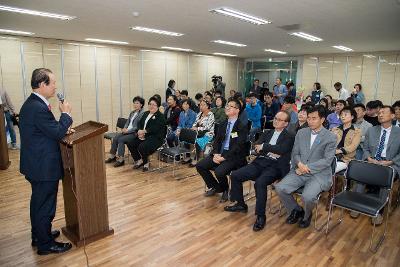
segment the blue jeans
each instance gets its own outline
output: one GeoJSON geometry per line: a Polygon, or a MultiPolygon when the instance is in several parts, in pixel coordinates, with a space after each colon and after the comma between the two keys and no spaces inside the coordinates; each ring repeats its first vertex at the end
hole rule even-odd
{"type": "Polygon", "coordinates": [[[7,124],[6,131],[8,131],[9,132],[12,144],[16,144],[16,134],[14,130],[14,126],[12,120],[12,116],[10,112],[11,111],[6,111],[5,114],[5,116],[7,124]]]}

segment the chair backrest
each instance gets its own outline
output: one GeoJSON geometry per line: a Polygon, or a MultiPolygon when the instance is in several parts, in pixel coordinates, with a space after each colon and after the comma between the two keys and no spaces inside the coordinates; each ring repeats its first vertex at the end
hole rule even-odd
{"type": "Polygon", "coordinates": [[[248,120],[247,126],[249,133],[252,127],[252,121],[248,120]]]}
{"type": "Polygon", "coordinates": [[[335,156],[331,164],[332,174],[334,175],[336,171],[337,162],[337,158],[335,156]]]}
{"type": "Polygon", "coordinates": [[[184,142],[190,144],[195,144],[197,136],[197,131],[195,131],[191,129],[186,128],[182,128],[180,131],[179,136],[179,140],[180,142],[184,142]]]}
{"type": "Polygon", "coordinates": [[[120,128],[120,129],[124,128],[125,125],[127,121],[127,119],[122,117],[120,117],[117,119],[116,128],[120,128]]]}
{"type": "Polygon", "coordinates": [[[394,178],[394,172],[393,168],[386,166],[379,165],[363,161],[353,160],[348,164],[346,174],[346,179],[353,180],[360,183],[364,184],[377,186],[379,187],[388,189],[392,187],[394,178]]]}
{"type": "Polygon", "coordinates": [[[251,141],[246,141],[245,146],[246,156],[249,156],[251,153],[252,144],[251,141]]]}

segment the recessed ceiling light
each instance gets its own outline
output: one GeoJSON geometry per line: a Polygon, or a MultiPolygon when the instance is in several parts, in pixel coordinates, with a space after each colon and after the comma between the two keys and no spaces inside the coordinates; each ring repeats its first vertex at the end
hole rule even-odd
{"type": "Polygon", "coordinates": [[[281,54],[287,54],[287,52],[277,50],[269,49],[265,49],[266,52],[274,53],[281,54]]]}
{"type": "Polygon", "coordinates": [[[157,50],[143,49],[142,49],[139,51],[146,52],[151,52],[158,53],[162,53],[165,51],[157,50]]]}
{"type": "Polygon", "coordinates": [[[331,46],[333,47],[340,50],[349,52],[354,50],[352,49],[341,45],[337,45],[335,46],[331,46]]]}
{"type": "Polygon", "coordinates": [[[71,16],[53,13],[51,13],[39,11],[32,10],[19,8],[7,6],[4,6],[0,5],[0,11],[7,11],[17,13],[46,17],[63,20],[71,20],[76,18],[75,16],[71,16]]]}
{"type": "Polygon", "coordinates": [[[135,27],[130,27],[131,30],[141,31],[145,32],[154,33],[165,35],[172,36],[176,36],[176,37],[184,35],[185,34],[173,32],[163,30],[155,29],[145,27],[137,26],[133,26],[135,27]]]}
{"type": "Polygon", "coordinates": [[[234,46],[241,47],[245,47],[248,45],[232,42],[220,40],[215,40],[211,42],[222,44],[234,46]]]}
{"type": "Polygon", "coordinates": [[[127,42],[121,41],[107,40],[101,39],[89,38],[84,39],[87,41],[96,42],[103,43],[118,44],[130,44],[127,42]]]}
{"type": "Polygon", "coordinates": [[[201,57],[213,57],[209,55],[196,54],[192,56],[201,57]]]}
{"type": "Polygon", "coordinates": [[[323,41],[323,39],[303,32],[293,32],[288,34],[295,36],[311,41],[323,41]]]}
{"type": "Polygon", "coordinates": [[[362,56],[365,56],[363,57],[370,58],[376,58],[376,56],[368,54],[362,56]]]}
{"type": "Polygon", "coordinates": [[[219,53],[217,52],[212,54],[216,55],[225,56],[232,57],[236,57],[236,55],[225,53],[219,53]]]}
{"type": "Polygon", "coordinates": [[[189,52],[193,51],[193,50],[185,48],[174,47],[164,46],[160,48],[165,49],[179,51],[189,52]]]}
{"type": "Polygon", "coordinates": [[[218,8],[209,10],[211,13],[220,14],[227,16],[233,17],[250,23],[258,25],[268,24],[272,22],[249,14],[226,7],[220,7],[222,8],[218,8]]]}
{"type": "Polygon", "coordinates": [[[12,34],[21,35],[34,35],[34,33],[32,32],[19,31],[13,30],[4,29],[0,29],[0,33],[12,34]]]}

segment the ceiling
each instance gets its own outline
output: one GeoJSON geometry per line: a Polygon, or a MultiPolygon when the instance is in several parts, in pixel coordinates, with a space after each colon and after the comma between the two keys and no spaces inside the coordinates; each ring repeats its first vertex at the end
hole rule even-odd
{"type": "Polygon", "coordinates": [[[134,46],[159,49],[163,46],[190,48],[196,53],[210,54],[216,52],[235,54],[242,58],[270,57],[278,55],[264,52],[265,48],[287,51],[289,56],[311,54],[336,53],[341,51],[331,47],[335,45],[342,45],[352,48],[356,52],[367,52],[400,50],[400,0],[300,0],[257,0],[238,1],[208,0],[197,1],[179,0],[112,0],[108,1],[90,0],[29,0],[0,0],[0,4],[10,6],[75,16],[76,20],[62,21],[46,18],[0,11],[0,28],[34,32],[37,37],[82,41],[86,38],[94,38],[125,41],[134,46]],[[258,26],[228,17],[212,14],[207,10],[219,7],[230,7],[272,21],[272,24],[258,26]],[[301,31],[323,38],[323,42],[312,42],[288,35],[288,31],[281,29],[292,24],[301,31]],[[184,33],[182,37],[172,37],[129,30],[129,26],[140,26],[184,33]],[[246,44],[246,47],[235,47],[209,42],[216,39],[246,44]],[[132,12],[138,12],[140,16],[134,16],[132,12]]]}

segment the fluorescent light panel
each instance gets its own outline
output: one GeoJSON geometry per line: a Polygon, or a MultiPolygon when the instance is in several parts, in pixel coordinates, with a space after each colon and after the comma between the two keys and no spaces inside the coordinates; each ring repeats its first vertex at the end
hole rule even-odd
{"type": "Polygon", "coordinates": [[[338,45],[334,46],[331,47],[333,47],[340,50],[349,52],[354,50],[352,49],[344,46],[338,45]]]}
{"type": "Polygon", "coordinates": [[[225,56],[232,57],[236,57],[236,55],[225,53],[221,53],[215,52],[217,53],[213,53],[213,55],[225,56]]]}
{"type": "Polygon", "coordinates": [[[34,35],[34,33],[32,32],[19,31],[6,29],[0,29],[0,33],[10,34],[23,35],[34,35]]]}
{"type": "Polygon", "coordinates": [[[311,41],[315,42],[316,41],[323,41],[323,39],[303,32],[293,32],[288,34],[295,36],[311,41]]]}
{"type": "Polygon", "coordinates": [[[19,8],[7,6],[0,5],[0,11],[7,11],[16,13],[32,15],[39,16],[47,17],[56,19],[65,20],[71,20],[76,18],[75,16],[71,16],[53,13],[51,13],[39,11],[32,10],[19,8]]]}
{"type": "Polygon", "coordinates": [[[122,41],[106,40],[103,39],[89,38],[84,39],[87,41],[96,42],[102,43],[117,44],[128,44],[130,43],[122,41]]]}
{"type": "Polygon", "coordinates": [[[145,32],[161,34],[163,35],[174,36],[178,37],[183,35],[185,34],[173,32],[163,30],[155,29],[145,27],[137,26],[133,26],[135,27],[130,27],[131,30],[141,31],[145,32]]]}
{"type": "Polygon", "coordinates": [[[274,53],[281,54],[287,54],[287,52],[277,50],[269,49],[265,49],[266,52],[274,53]]]}
{"type": "Polygon", "coordinates": [[[193,50],[185,48],[174,47],[164,46],[160,48],[165,49],[179,51],[190,52],[193,50]]]}
{"type": "Polygon", "coordinates": [[[232,42],[220,40],[215,40],[211,42],[222,44],[234,46],[241,47],[245,47],[248,45],[232,42]]]}
{"type": "Polygon", "coordinates": [[[363,57],[370,58],[376,58],[376,56],[368,54],[366,54],[362,56],[365,56],[363,57]]]}
{"type": "Polygon", "coordinates": [[[268,24],[272,22],[249,14],[226,7],[223,7],[215,9],[209,10],[211,13],[220,14],[227,16],[228,16],[242,20],[253,24],[259,25],[268,24]]]}

